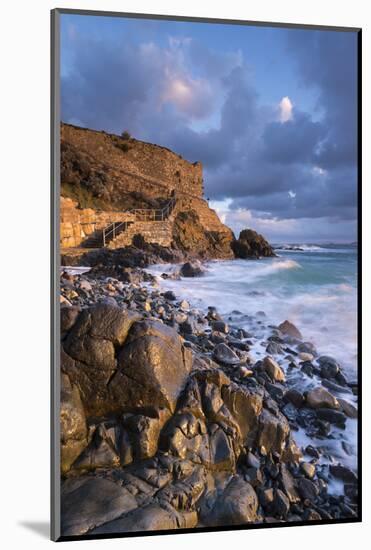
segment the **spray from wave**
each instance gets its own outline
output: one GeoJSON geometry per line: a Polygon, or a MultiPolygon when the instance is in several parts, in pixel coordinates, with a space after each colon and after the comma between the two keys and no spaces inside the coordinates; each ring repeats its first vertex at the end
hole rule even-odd
{"type": "Polygon", "coordinates": [[[282,271],[294,269],[300,269],[301,265],[297,261],[289,259],[283,260],[273,260],[272,262],[262,265],[258,264],[254,264],[248,272],[244,269],[243,275],[244,279],[251,281],[255,279],[269,276],[273,275],[282,271]]]}

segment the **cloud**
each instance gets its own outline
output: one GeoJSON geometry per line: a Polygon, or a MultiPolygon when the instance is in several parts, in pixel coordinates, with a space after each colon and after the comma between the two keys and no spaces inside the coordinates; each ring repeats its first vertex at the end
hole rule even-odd
{"type": "Polygon", "coordinates": [[[286,164],[298,162],[305,163],[311,163],[316,156],[316,151],[319,144],[326,136],[327,129],[321,123],[313,121],[309,114],[297,112],[294,119],[289,119],[283,124],[280,122],[273,122],[267,125],[263,134],[263,145],[262,156],[266,159],[270,161],[282,164],[286,164]]]}
{"type": "MultiPolygon", "coordinates": [[[[295,96],[295,105],[288,95],[271,105],[263,102],[244,52],[234,47],[229,50],[212,48],[206,40],[196,39],[194,35],[171,36],[159,31],[158,23],[149,27],[141,21],[134,32],[114,34],[109,40],[91,33],[81,32],[77,23],[65,37],[70,43],[62,83],[62,116],[65,121],[79,121],[89,127],[118,133],[127,128],[135,137],[167,146],[191,161],[201,160],[204,167],[205,193],[218,207],[221,217],[235,229],[249,224],[270,235],[309,234],[321,228],[322,234],[334,235],[335,228],[342,235],[355,230],[357,169],[356,164],[356,113],[357,101],[356,78],[356,39],[353,33],[280,29],[287,44],[286,60],[294,66],[296,82],[317,97],[317,107],[314,114],[299,108],[301,98],[295,96]]],[[[356,238],[349,233],[349,240],[356,238]]]]}
{"type": "Polygon", "coordinates": [[[288,32],[288,48],[296,63],[298,78],[304,86],[318,89],[318,104],[324,113],[323,121],[328,130],[326,138],[321,145],[317,155],[318,164],[324,168],[333,168],[341,166],[350,166],[356,164],[357,109],[357,34],[352,32],[325,32],[321,31],[303,32],[288,32]]]}
{"type": "Polygon", "coordinates": [[[284,123],[290,120],[292,120],[293,116],[293,106],[291,101],[289,97],[285,96],[281,100],[279,104],[279,119],[281,123],[284,123]]]}

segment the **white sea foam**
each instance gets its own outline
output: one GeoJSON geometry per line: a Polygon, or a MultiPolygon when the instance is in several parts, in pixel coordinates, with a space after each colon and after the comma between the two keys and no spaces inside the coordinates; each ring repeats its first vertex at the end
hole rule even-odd
{"type": "Polygon", "coordinates": [[[90,271],[91,268],[90,267],[78,266],[61,266],[60,271],[61,269],[61,273],[64,272],[66,272],[72,275],[80,275],[90,271]]]}
{"type": "MultiPolygon", "coordinates": [[[[222,262],[218,261],[210,262],[207,267],[208,271],[203,277],[176,281],[159,279],[162,286],[171,289],[183,298],[190,300],[198,307],[216,306],[222,315],[229,315],[232,310],[238,310],[245,314],[253,315],[258,311],[265,311],[270,324],[278,324],[287,318],[297,325],[306,340],[313,342],[322,354],[332,355],[340,361],[345,369],[349,370],[354,378],[357,361],[356,349],[357,341],[357,296],[355,284],[351,284],[352,274],[343,271],[343,266],[332,260],[327,263],[316,255],[310,260],[301,259],[300,263],[291,258],[277,258],[254,261],[235,260],[222,262]]],[[[167,270],[174,270],[174,266],[156,266],[150,270],[157,274],[167,270]]]]}

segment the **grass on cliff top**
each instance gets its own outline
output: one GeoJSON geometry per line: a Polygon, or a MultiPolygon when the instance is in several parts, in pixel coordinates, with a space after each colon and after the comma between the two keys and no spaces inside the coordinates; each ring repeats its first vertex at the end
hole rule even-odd
{"type": "Polygon", "coordinates": [[[85,185],[78,183],[71,183],[63,182],[61,185],[61,196],[75,200],[78,204],[79,208],[84,209],[91,208],[95,210],[112,211],[123,211],[138,208],[162,208],[168,203],[168,198],[160,198],[155,199],[144,196],[141,192],[122,193],[118,199],[116,196],[115,200],[108,200],[95,196],[85,185]]]}
{"type": "Polygon", "coordinates": [[[113,206],[105,201],[105,200],[95,196],[84,186],[79,184],[73,184],[65,182],[61,184],[61,194],[63,197],[70,198],[77,201],[78,205],[81,209],[85,209],[90,208],[97,210],[111,210],[113,206]]]}

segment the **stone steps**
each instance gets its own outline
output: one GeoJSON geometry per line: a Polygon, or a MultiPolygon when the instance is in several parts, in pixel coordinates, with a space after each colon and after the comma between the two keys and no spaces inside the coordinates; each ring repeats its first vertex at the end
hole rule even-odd
{"type": "Polygon", "coordinates": [[[147,243],[156,243],[163,246],[170,246],[172,239],[172,233],[173,221],[169,219],[165,221],[141,222],[135,222],[130,225],[128,229],[119,235],[108,244],[108,248],[119,248],[132,245],[133,236],[140,234],[147,243]]]}

